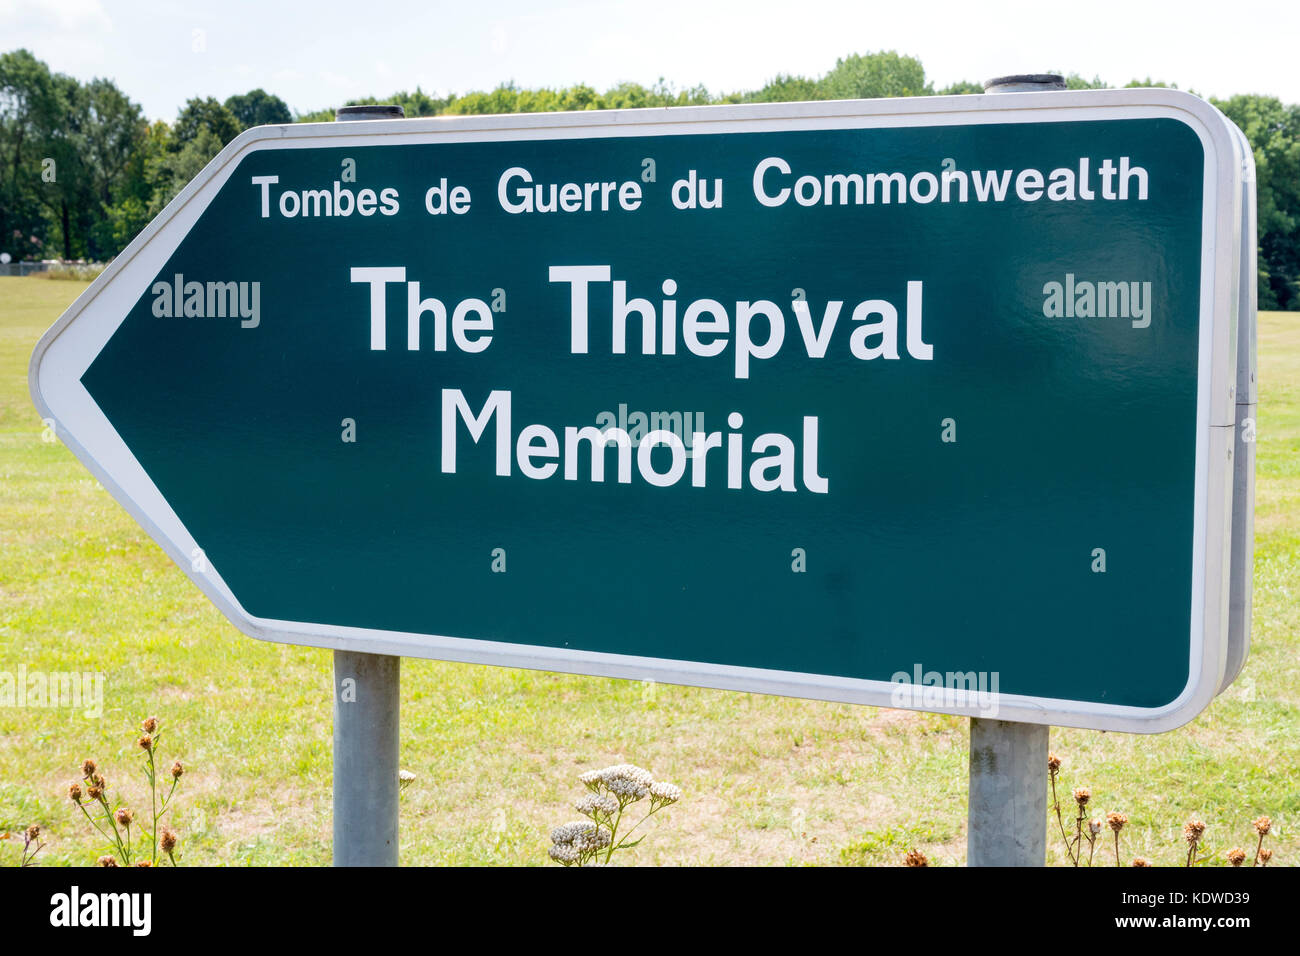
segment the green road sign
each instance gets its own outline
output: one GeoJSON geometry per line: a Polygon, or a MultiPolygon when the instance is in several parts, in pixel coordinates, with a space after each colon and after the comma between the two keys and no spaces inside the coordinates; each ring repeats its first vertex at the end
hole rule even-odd
{"type": "Polygon", "coordinates": [[[72,449],[242,631],[264,639],[365,651],[626,677],[1108,729],[1162,731],[1191,719],[1219,689],[1226,661],[1243,153],[1240,138],[1208,103],[1176,91],[1128,90],[262,127],[233,141],[45,335],[32,359],[32,395],[72,449]]]}

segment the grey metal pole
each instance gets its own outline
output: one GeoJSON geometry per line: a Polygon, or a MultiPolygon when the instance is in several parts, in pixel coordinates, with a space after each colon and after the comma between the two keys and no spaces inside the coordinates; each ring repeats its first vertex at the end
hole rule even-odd
{"type": "MultiPolygon", "coordinates": [[[[397,866],[398,860],[400,684],[401,657],[334,650],[333,757],[333,862],[335,866],[397,866]]],[[[403,118],[405,112],[400,105],[342,107],[336,111],[336,121],[403,118]]]]}
{"type": "MultiPolygon", "coordinates": [[[[970,722],[967,866],[1045,866],[1047,821],[1046,782],[1049,726],[971,717],[970,722]]],[[[1067,88],[1062,76],[1055,74],[1028,74],[997,77],[984,84],[987,93],[1040,92],[1067,88]]]]}
{"type": "Polygon", "coordinates": [[[399,721],[400,657],[334,650],[333,860],[334,866],[396,866],[398,862],[399,721]]]}
{"type": "Polygon", "coordinates": [[[968,831],[967,836],[967,866],[1044,866],[1046,852],[1048,726],[972,717],[970,722],[968,831]]]}

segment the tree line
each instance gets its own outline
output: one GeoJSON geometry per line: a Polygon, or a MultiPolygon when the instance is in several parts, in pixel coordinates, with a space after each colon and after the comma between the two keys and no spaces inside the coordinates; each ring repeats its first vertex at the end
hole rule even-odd
{"type": "MultiPolygon", "coordinates": [[[[140,107],[107,78],[83,82],[51,70],[28,50],[0,54],[0,249],[16,260],[50,258],[105,260],[117,254],[221,149],[243,130],[257,125],[333,120],[334,109],[295,114],[282,99],[259,88],[226,100],[198,96],[187,101],[173,123],[147,121],[140,107]]],[[[661,79],[656,84],[622,83],[602,92],[584,84],[556,89],[526,89],[507,82],[493,90],[436,96],[417,89],[381,99],[351,100],[346,105],[397,103],[411,117],[961,94],[982,92],[982,85],[964,81],[936,90],[919,60],[892,52],[845,56],[820,78],[780,74],[758,90],[716,94],[701,86],[675,90],[661,79]]],[[[1260,309],[1300,310],[1300,106],[1262,95],[1242,95],[1211,101],[1243,129],[1254,149],[1258,179],[1260,309]]],[[[1104,88],[1107,83],[1070,74],[1066,84],[1073,89],[1104,88]]],[[[1167,86],[1147,78],[1127,86],[1167,86]]]]}

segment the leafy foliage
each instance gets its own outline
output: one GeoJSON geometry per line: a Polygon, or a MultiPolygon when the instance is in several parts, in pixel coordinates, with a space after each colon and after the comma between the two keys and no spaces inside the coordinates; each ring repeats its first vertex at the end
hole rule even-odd
{"type": "Polygon", "coordinates": [[[292,113],[282,99],[259,88],[246,93],[232,96],[225,101],[224,107],[235,117],[242,129],[263,125],[289,124],[293,121],[292,113]]]}
{"type": "Polygon", "coordinates": [[[1256,164],[1259,244],[1259,309],[1300,310],[1300,106],[1284,104],[1274,96],[1240,95],[1214,103],[1243,130],[1252,145],[1256,164]]]}

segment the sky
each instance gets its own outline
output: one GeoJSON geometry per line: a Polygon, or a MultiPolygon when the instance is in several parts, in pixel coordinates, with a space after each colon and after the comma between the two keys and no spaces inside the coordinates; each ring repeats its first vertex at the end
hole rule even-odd
{"type": "Polygon", "coordinates": [[[936,86],[1018,72],[1071,71],[1117,84],[1150,76],[1208,96],[1266,92],[1290,103],[1300,102],[1300,0],[1238,0],[1232,3],[1091,0],[1075,3],[926,0],[922,2],[668,0],[577,2],[494,0],[388,3],[377,0],[323,0],[295,3],[237,0],[0,0],[0,52],[25,46],[59,73],[112,79],[154,119],[173,119],[186,99],[197,96],[225,97],[259,87],[278,95],[298,112],[333,106],[352,98],[420,87],[433,94],[491,88],[511,80],[522,86],[566,86],[581,82],[603,89],[628,79],[649,85],[661,77],[677,89],[702,83],[714,92],[755,89],[779,73],[820,76],[845,54],[892,50],[919,58],[936,86]]]}

